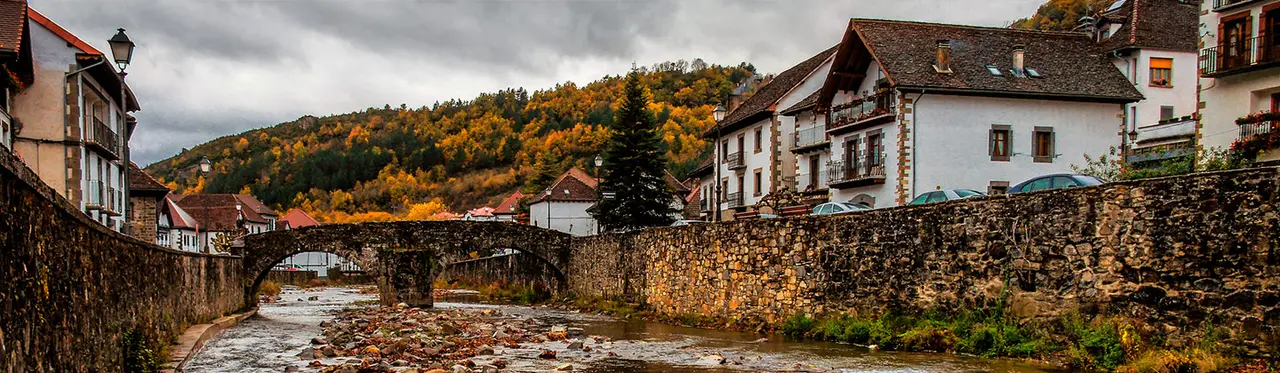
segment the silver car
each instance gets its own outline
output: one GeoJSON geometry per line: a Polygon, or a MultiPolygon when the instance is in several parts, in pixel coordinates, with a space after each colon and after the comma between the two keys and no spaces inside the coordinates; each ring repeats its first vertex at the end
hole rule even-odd
{"type": "Polygon", "coordinates": [[[811,215],[830,215],[843,214],[869,210],[871,209],[863,205],[844,202],[829,202],[818,205],[814,208],[811,215]]]}
{"type": "Polygon", "coordinates": [[[973,197],[985,196],[985,194],[977,191],[966,189],[955,189],[953,190],[939,190],[926,193],[920,195],[910,202],[910,205],[918,205],[955,200],[973,197]]]}

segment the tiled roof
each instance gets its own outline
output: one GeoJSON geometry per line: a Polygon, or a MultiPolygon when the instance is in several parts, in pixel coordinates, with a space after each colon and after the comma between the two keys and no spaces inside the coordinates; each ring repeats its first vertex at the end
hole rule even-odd
{"type": "Polygon", "coordinates": [[[178,229],[189,229],[194,230],[199,229],[198,223],[188,212],[183,209],[171,198],[174,195],[170,195],[165,197],[165,205],[168,211],[168,215],[171,221],[171,227],[178,229]]]}
{"type": "MultiPolygon", "coordinates": [[[[1081,33],[1051,32],[885,20],[853,19],[849,28],[858,35],[850,41],[857,44],[860,39],[885,70],[890,82],[900,89],[931,90],[936,93],[1023,96],[1046,98],[1116,102],[1135,102],[1143,97],[1098,48],[1091,38],[1081,33]],[[1043,78],[1015,77],[1011,74],[1014,46],[1025,46],[1025,66],[1038,72],[1043,78]],[[949,40],[951,47],[951,73],[939,73],[934,69],[937,53],[936,40],[949,40]],[[987,70],[988,64],[997,67],[1003,74],[996,77],[987,70]]],[[[856,48],[851,45],[842,44],[841,48],[856,48]]]]}
{"type": "Polygon", "coordinates": [[[823,65],[836,50],[835,46],[817,54],[779,74],[771,81],[762,87],[754,94],[748,98],[724,119],[707,131],[703,137],[715,137],[718,129],[725,131],[731,131],[743,125],[748,125],[750,120],[760,115],[772,112],[776,103],[814,71],[823,65]]]}
{"type": "Polygon", "coordinates": [[[242,204],[235,194],[194,194],[185,196],[178,201],[178,205],[192,215],[202,227],[206,227],[209,231],[233,231],[237,229],[236,221],[242,217],[245,221],[265,224],[267,221],[251,208],[245,207],[239,209],[235,207],[242,204]]]}
{"type": "Polygon", "coordinates": [[[304,211],[300,209],[291,210],[278,221],[282,224],[287,224],[287,226],[293,229],[318,225],[321,224],[304,211]]]}
{"type": "Polygon", "coordinates": [[[701,188],[695,188],[688,193],[684,198],[686,203],[697,203],[700,199],[700,194],[701,188]]]}
{"type": "Polygon", "coordinates": [[[516,214],[516,210],[520,199],[526,196],[518,191],[513,193],[505,199],[494,209],[493,213],[500,215],[512,215],[516,214]]]}
{"type": "Polygon", "coordinates": [[[668,171],[664,170],[665,177],[664,178],[668,186],[671,190],[679,195],[684,196],[682,195],[687,194],[690,188],[683,183],[677,179],[668,171]]]}
{"type": "Polygon", "coordinates": [[[263,203],[251,195],[243,194],[236,194],[236,198],[246,207],[251,208],[252,210],[260,215],[278,216],[278,214],[272,209],[268,207],[263,203]]]}
{"type": "Polygon", "coordinates": [[[487,207],[482,207],[468,210],[467,214],[471,216],[494,216],[494,208],[485,206],[487,207]]]}
{"type": "Polygon", "coordinates": [[[43,26],[48,29],[56,35],[63,39],[69,44],[79,49],[82,53],[100,56],[104,56],[103,53],[82,40],[34,9],[29,9],[29,13],[30,19],[43,26]]]}
{"type": "Polygon", "coordinates": [[[807,97],[794,105],[780,112],[780,114],[790,116],[811,108],[815,107],[818,101],[821,92],[820,90],[816,90],[807,97]]]}
{"type": "Polygon", "coordinates": [[[597,199],[595,179],[579,169],[572,168],[567,171],[549,188],[546,191],[538,193],[534,200],[530,202],[532,204],[544,201],[559,202],[591,202],[597,199]]]}
{"type": "Polygon", "coordinates": [[[696,177],[700,176],[709,175],[713,173],[714,153],[708,155],[702,160],[698,164],[690,173],[690,176],[696,177]]]}
{"type": "Polygon", "coordinates": [[[160,183],[144,171],[139,168],[136,164],[130,162],[129,169],[129,179],[130,191],[155,192],[162,192],[161,195],[166,194],[170,191],[169,188],[160,183]]]}
{"type": "Polygon", "coordinates": [[[1098,18],[1121,24],[1121,29],[1099,44],[1104,51],[1111,51],[1129,48],[1148,48],[1173,51],[1194,52],[1198,49],[1199,10],[1198,2],[1186,2],[1182,0],[1128,0],[1123,5],[1112,11],[1104,14],[1098,18]]]}
{"type": "Polygon", "coordinates": [[[20,48],[27,17],[27,4],[25,0],[0,0],[0,51],[13,52],[17,52],[20,48]]]}

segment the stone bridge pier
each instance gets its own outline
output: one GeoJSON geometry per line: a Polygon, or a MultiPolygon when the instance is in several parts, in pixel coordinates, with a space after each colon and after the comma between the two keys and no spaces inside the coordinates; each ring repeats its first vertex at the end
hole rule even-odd
{"type": "Polygon", "coordinates": [[[239,253],[244,256],[245,305],[256,305],[258,288],[272,267],[285,258],[302,252],[321,252],[339,255],[359,265],[376,280],[382,305],[387,306],[402,302],[415,307],[429,307],[433,305],[432,290],[434,279],[450,264],[469,259],[472,252],[487,252],[500,249],[510,249],[525,253],[550,267],[558,278],[563,278],[569,259],[571,236],[560,232],[526,225],[497,222],[430,221],[331,224],[264,233],[247,236],[239,253]]]}

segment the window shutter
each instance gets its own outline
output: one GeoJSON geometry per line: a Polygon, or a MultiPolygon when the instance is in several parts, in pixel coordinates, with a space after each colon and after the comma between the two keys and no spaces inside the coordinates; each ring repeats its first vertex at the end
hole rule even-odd
{"type": "Polygon", "coordinates": [[[989,130],[988,143],[988,150],[989,156],[993,156],[997,154],[995,154],[995,129],[989,130]]]}
{"type": "Polygon", "coordinates": [[[1216,56],[1210,57],[1215,59],[1216,64],[1213,69],[1214,70],[1220,69],[1222,67],[1225,57],[1225,53],[1226,48],[1224,47],[1227,42],[1224,32],[1225,32],[1225,22],[1220,21],[1217,34],[1219,39],[1216,46],[1217,48],[1216,56]]]}
{"type": "Polygon", "coordinates": [[[1056,132],[1051,131],[1049,134],[1049,138],[1048,155],[1051,163],[1056,156],[1056,132]]]}
{"type": "Polygon", "coordinates": [[[1156,58],[1154,57],[1150,59],[1150,69],[1172,69],[1173,60],[1168,58],[1156,58]]]}

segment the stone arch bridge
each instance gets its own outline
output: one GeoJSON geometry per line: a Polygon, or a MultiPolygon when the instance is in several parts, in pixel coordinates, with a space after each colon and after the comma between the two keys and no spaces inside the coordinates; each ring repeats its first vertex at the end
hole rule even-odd
{"type": "Polygon", "coordinates": [[[469,259],[470,253],[501,249],[513,249],[527,254],[549,265],[564,285],[564,270],[569,261],[571,236],[561,232],[525,225],[500,222],[430,221],[405,221],[370,223],[331,224],[250,235],[244,238],[244,246],[237,251],[244,259],[246,305],[256,305],[258,287],[275,264],[292,255],[305,252],[322,252],[335,254],[357,263],[377,280],[382,305],[390,305],[403,302],[416,307],[432,306],[432,283],[443,268],[453,263],[469,259]]]}

